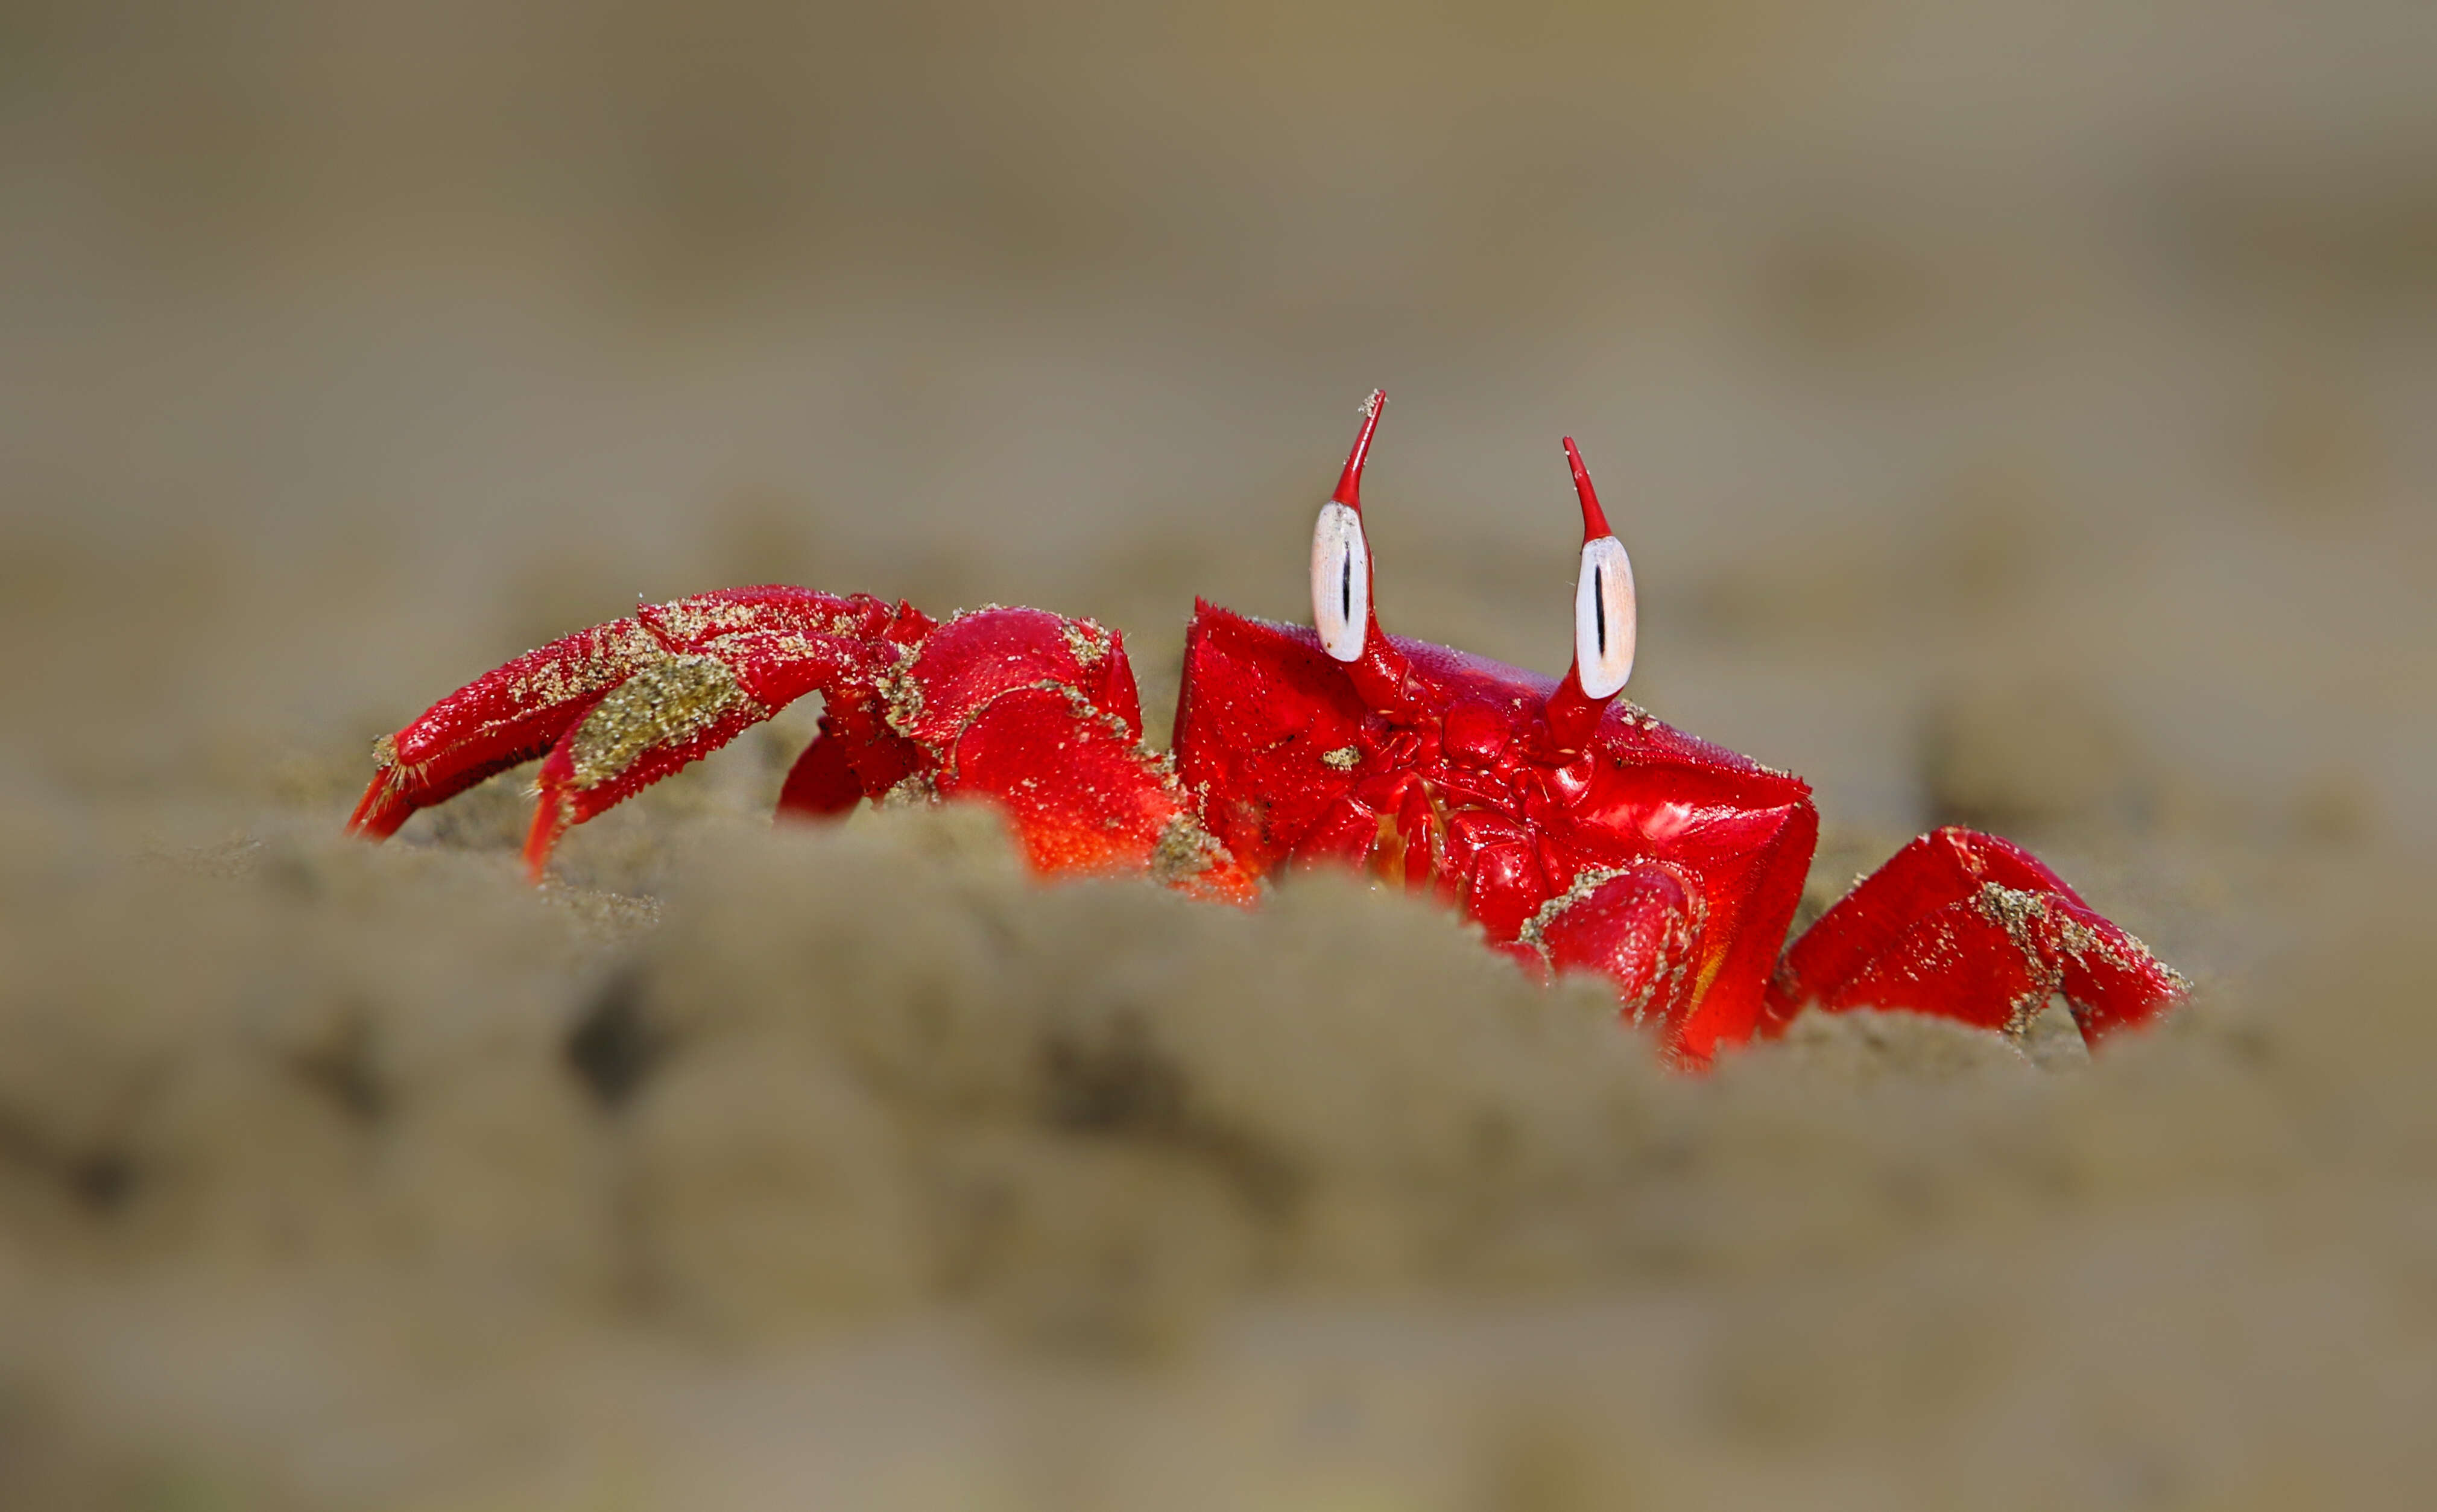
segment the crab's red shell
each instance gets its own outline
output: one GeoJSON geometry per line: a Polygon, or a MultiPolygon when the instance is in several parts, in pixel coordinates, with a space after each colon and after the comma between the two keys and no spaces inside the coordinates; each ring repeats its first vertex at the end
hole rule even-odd
{"type": "Polygon", "coordinates": [[[1763,985],[1800,896],[1817,829],[1808,786],[1797,779],[1683,733],[1622,702],[1612,704],[1581,753],[1558,761],[1539,747],[1554,680],[1443,647],[1391,638],[1411,667],[1429,716],[1403,729],[1366,708],[1311,630],[1256,621],[1201,604],[1189,630],[1175,738],[1178,770],[1210,830],[1246,870],[1260,875],[1303,857],[1371,865],[1466,908],[1494,944],[1537,966],[1603,970],[1619,981],[1628,1014],[1671,1025],[1683,1053],[1704,1060],[1717,1042],[1748,1039],[1761,1012],[1763,985]]]}
{"type": "Polygon", "coordinates": [[[1119,636],[1092,623],[1028,608],[987,608],[936,622],[906,605],[784,587],[729,589],[652,607],[528,653],[450,695],[377,747],[377,770],[349,826],[374,839],[495,771],[542,756],[528,863],[538,877],[559,835],[811,692],[825,695],[819,734],[787,779],[780,812],[819,817],[883,796],[987,800],[1007,813],[1032,866],[1044,875],[1141,873],[1214,901],[1254,902],[1263,879],[1298,866],[1349,866],[1443,899],[1480,924],[1489,943],[1536,972],[1594,971],[1613,982],[1623,1014],[1654,1029],[1678,1064],[1706,1064],[1717,1048],[1774,1031],[1804,1006],[1910,1008],[2015,1034],[2051,995],[2062,993],[2088,1039],[2148,1019],[2183,997],[2183,981],[2026,853],[1998,838],[1950,828],[1920,837],[1861,885],[1780,957],[1816,840],[1816,813],[1802,781],[1674,730],[1614,695],[1632,661],[1631,572],[1574,455],[1587,535],[1574,668],[1558,680],[1377,631],[1359,505],[1359,477],[1379,408],[1376,396],[1314,543],[1315,629],[1267,623],[1200,603],[1189,628],[1172,757],[1144,747],[1139,699],[1119,636]]]}

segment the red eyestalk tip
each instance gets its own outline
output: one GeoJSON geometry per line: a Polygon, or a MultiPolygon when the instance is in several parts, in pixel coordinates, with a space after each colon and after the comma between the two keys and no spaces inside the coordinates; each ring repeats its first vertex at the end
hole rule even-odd
{"type": "Polygon", "coordinates": [[[1384,390],[1374,390],[1364,407],[1364,418],[1341,477],[1331,497],[1332,501],[1341,502],[1359,513],[1360,508],[1359,495],[1361,473],[1377,422],[1385,401],[1384,390]]]}
{"type": "Polygon", "coordinates": [[[1579,451],[1572,438],[1567,436],[1563,442],[1584,517],[1584,539],[1586,544],[1594,539],[1613,534],[1600,504],[1579,451]]]}

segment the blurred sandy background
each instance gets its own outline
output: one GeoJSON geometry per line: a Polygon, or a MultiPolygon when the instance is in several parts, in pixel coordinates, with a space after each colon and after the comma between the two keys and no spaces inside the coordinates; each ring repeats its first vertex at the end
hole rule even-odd
{"type": "Polygon", "coordinates": [[[113,1508],[2215,1506],[2420,1504],[2437,1479],[2437,1146],[2426,918],[2436,732],[2437,13],[2423,4],[1732,4],[1711,7],[1223,5],[1190,16],[1083,7],[16,6],[0,14],[0,1506],[113,1508]],[[375,851],[335,840],[376,735],[517,650],[653,598],[759,580],[1095,614],[1124,629],[1161,728],[1192,596],[1301,618],[1308,523],[1370,386],[1392,392],[1368,495],[1387,624],[1552,673],[1564,664],[1575,526],[1555,438],[1580,438],[1642,584],[1639,700],[1667,719],[1811,778],[1827,821],[1815,903],[1929,823],[1964,818],[2027,841],[2202,986],[2195,1013],[2094,1066],[2050,1037],[2034,1059],[1900,1020],[1818,1026],[1700,1084],[1668,1081],[1583,992],[1534,993],[1442,919],[1347,887],[1293,888],[1249,919],[1121,887],[1033,890],[984,821],[873,816],[813,835],[763,824],[808,708],[571,837],[551,892],[514,880],[519,778],[498,780],[375,851]]]}

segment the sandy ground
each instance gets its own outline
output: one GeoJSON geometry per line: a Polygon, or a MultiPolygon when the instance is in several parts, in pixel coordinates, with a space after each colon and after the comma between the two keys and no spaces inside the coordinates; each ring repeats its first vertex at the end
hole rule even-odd
{"type": "Polygon", "coordinates": [[[14,1508],[2416,1506],[2437,1484],[2437,973],[2426,957],[2437,554],[2437,188],[2418,8],[2358,4],[2304,29],[2242,6],[2128,28],[2107,9],[1728,7],[1712,25],[1552,10],[1518,40],[1443,17],[1343,68],[1302,45],[1367,44],[1366,17],[1260,9],[1119,66],[1078,12],[1037,47],[864,19],[808,35],[739,4],[711,20],[776,42],[714,57],[653,9],[515,39],[266,9],[141,44],[67,10],[36,18],[0,95],[0,1505],[14,1508]],[[1636,697],[1664,718],[1813,779],[1827,825],[1809,911],[1928,824],[1960,818],[2025,840],[2199,984],[2189,1013],[2092,1062],[2051,1016],[2025,1050],[1889,1014],[1815,1023],[1699,1081],[1666,1076],[1589,989],[1535,990],[1439,913],[1346,882],[1291,885],[1244,915],[1130,885],[1035,888],[987,815],[891,813],[773,831],[767,809],[817,710],[800,707],[569,839],[550,888],[520,882],[521,773],[495,780],[375,850],[339,838],[376,735],[509,654],[649,598],[756,580],[1091,613],[1124,630],[1162,735],[1192,596],[1295,618],[1310,517],[1371,383],[1394,396],[1367,493],[1388,626],[1553,672],[1564,659],[1574,526],[1554,437],[1578,435],[1635,556],[1645,605],[1636,697]]]}

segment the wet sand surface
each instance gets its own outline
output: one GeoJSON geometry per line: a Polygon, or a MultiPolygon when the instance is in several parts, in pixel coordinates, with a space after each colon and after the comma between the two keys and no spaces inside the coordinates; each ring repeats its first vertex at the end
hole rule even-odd
{"type": "Polygon", "coordinates": [[[2425,25],[2364,4],[2300,36],[2245,9],[2131,33],[2096,8],[2053,34],[2009,9],[1752,8],[1731,26],[1552,15],[1522,52],[1442,19],[1346,74],[1303,47],[1364,42],[1362,19],[1322,10],[1279,49],[1257,14],[1119,68],[1070,15],[1039,45],[722,11],[770,45],[713,51],[654,12],[477,49],[371,17],[125,41],[60,18],[9,84],[0,383],[0,1506],[38,1508],[2413,1506],[2437,1484],[2437,970],[2428,962],[2437,310],[2425,25]],[[2025,842],[2198,985],[2187,1013],[2091,1059],[2053,1011],[2022,1046],[1894,1014],[1815,1020],[1698,1080],[1667,1075],[1591,986],[1537,990],[1438,911],[1346,879],[1291,883],[1245,914],[1124,882],[1038,888],[986,813],[870,811],[821,829],[767,820],[811,702],[569,837],[549,887],[520,880],[527,772],[500,776],[373,848],[339,836],[377,735],[517,651],[652,599],[752,581],[1088,613],[1123,631],[1161,741],[1192,598],[1300,619],[1310,517],[1370,384],[1393,395],[1366,494],[1387,626],[1553,673],[1566,655],[1575,527],[1556,435],[1581,439],[1642,587],[1638,702],[1815,783],[1826,826],[1805,918],[1923,827],[1962,820],[2025,842]]]}

